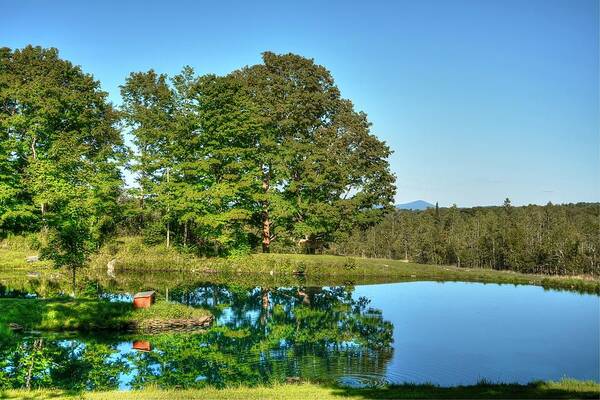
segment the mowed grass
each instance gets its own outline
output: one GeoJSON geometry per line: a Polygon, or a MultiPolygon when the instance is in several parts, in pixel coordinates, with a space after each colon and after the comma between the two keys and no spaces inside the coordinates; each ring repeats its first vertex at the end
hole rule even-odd
{"type": "Polygon", "coordinates": [[[173,303],[159,302],[147,309],[134,310],[130,302],[114,302],[85,299],[0,299],[0,326],[6,327],[10,324],[17,324],[26,330],[62,331],[122,330],[131,328],[135,324],[150,320],[187,319],[201,318],[210,315],[209,311],[199,308],[195,308],[173,303]]]}
{"type": "Polygon", "coordinates": [[[272,399],[287,400],[299,399],[304,400],[330,400],[343,398],[354,399],[457,399],[597,399],[600,395],[600,385],[596,383],[571,380],[564,380],[557,382],[537,382],[526,385],[508,384],[494,384],[484,383],[476,385],[445,388],[432,385],[403,385],[380,388],[351,389],[347,388],[321,386],[309,383],[280,385],[268,387],[238,387],[221,389],[207,388],[188,390],[183,389],[165,390],[154,388],[125,392],[120,391],[75,393],[55,390],[10,390],[0,391],[0,399],[71,399],[75,398],[95,400],[104,399],[121,399],[125,400],[142,399],[199,399],[232,400],[272,399]]]}

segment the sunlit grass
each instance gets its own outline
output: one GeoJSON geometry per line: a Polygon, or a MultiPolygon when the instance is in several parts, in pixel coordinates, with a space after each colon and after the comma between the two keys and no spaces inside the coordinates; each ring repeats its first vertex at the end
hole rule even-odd
{"type": "Polygon", "coordinates": [[[309,400],[329,400],[342,398],[359,399],[415,399],[419,398],[442,399],[458,398],[471,399],[514,399],[518,398],[561,399],[597,399],[600,395],[600,384],[589,381],[564,380],[557,382],[537,382],[526,385],[510,384],[495,384],[483,383],[476,385],[445,388],[432,385],[402,385],[377,388],[354,389],[324,386],[309,383],[252,387],[237,387],[218,389],[209,387],[200,389],[180,389],[164,390],[157,388],[148,388],[143,390],[124,392],[120,391],[76,393],[56,390],[10,390],[0,391],[0,398],[7,399],[69,399],[73,398],[92,399],[195,399],[234,400],[271,399],[290,400],[294,399],[309,400]]]}
{"type": "Polygon", "coordinates": [[[553,276],[532,274],[525,274],[509,271],[501,271],[483,268],[463,268],[403,262],[399,260],[379,259],[326,255],[280,254],[250,254],[246,256],[231,258],[211,258],[203,259],[192,255],[182,254],[171,248],[167,249],[163,246],[144,246],[140,238],[129,237],[120,239],[120,244],[108,251],[105,247],[94,259],[92,263],[93,267],[104,269],[108,261],[114,257],[117,261],[117,268],[128,270],[145,271],[182,271],[194,273],[226,274],[236,279],[234,275],[247,274],[258,274],[274,276],[296,275],[310,277],[345,277],[360,282],[360,278],[373,277],[387,277],[391,279],[416,280],[446,280],[539,285],[546,287],[600,293],[600,280],[588,277],[553,276]]]}
{"type": "MultiPolygon", "coordinates": [[[[378,259],[325,255],[279,254],[253,254],[232,258],[202,258],[189,254],[180,253],[174,248],[144,245],[140,237],[122,237],[116,242],[106,246],[90,260],[89,266],[79,273],[79,277],[93,275],[99,270],[106,277],[106,263],[115,258],[117,270],[137,271],[145,275],[151,272],[158,272],[204,274],[202,279],[244,283],[249,281],[280,280],[299,276],[308,281],[318,280],[326,284],[328,280],[337,283],[348,281],[358,284],[362,282],[413,280],[436,280],[467,281],[491,283],[526,284],[592,293],[600,293],[600,280],[596,278],[575,276],[554,276],[520,273],[480,268],[465,268],[409,263],[398,260],[378,259]],[[262,278],[247,278],[257,274],[262,278]]],[[[33,251],[23,250],[23,245],[15,249],[6,246],[0,248],[0,281],[25,288],[37,283],[26,275],[31,271],[39,273],[41,278],[52,277],[53,281],[68,280],[65,271],[52,269],[48,262],[26,264],[25,257],[37,253],[33,251]]]]}
{"type": "Polygon", "coordinates": [[[134,311],[130,314],[132,318],[138,321],[142,321],[152,319],[190,319],[201,318],[210,314],[210,312],[202,308],[192,307],[177,303],[161,301],[156,303],[151,307],[134,311]]]}

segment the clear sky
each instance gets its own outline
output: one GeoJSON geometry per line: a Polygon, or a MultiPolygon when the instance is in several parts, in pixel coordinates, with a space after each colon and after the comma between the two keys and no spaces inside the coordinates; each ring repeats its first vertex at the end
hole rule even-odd
{"type": "Polygon", "coordinates": [[[189,64],[199,73],[223,74],[243,66],[260,62],[261,51],[294,52],[314,59],[331,71],[344,96],[353,100],[357,108],[368,113],[375,133],[395,150],[390,162],[397,177],[397,202],[421,199],[446,205],[470,206],[500,204],[506,196],[516,204],[600,201],[599,20],[599,0],[586,0],[358,1],[151,1],[16,1],[0,0],[0,46],[22,47],[28,44],[57,47],[62,55],[99,79],[115,105],[120,103],[118,87],[130,72],[151,69],[172,74],[189,64]]]}

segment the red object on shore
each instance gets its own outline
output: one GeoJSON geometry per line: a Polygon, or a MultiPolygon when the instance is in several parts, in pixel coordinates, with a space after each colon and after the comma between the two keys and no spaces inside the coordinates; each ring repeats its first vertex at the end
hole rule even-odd
{"type": "Polygon", "coordinates": [[[151,306],[154,302],[155,300],[155,292],[153,291],[148,291],[144,292],[140,292],[135,294],[133,300],[133,304],[134,308],[147,308],[151,306]]]}
{"type": "Polygon", "coordinates": [[[136,350],[141,351],[147,352],[151,351],[151,345],[149,341],[145,340],[134,340],[132,344],[132,348],[136,350]]]}

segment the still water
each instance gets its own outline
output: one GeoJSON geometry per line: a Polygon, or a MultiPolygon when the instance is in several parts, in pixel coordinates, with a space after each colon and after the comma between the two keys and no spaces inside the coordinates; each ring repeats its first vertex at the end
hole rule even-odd
{"type": "MultiPolygon", "coordinates": [[[[216,323],[207,332],[146,335],[76,336],[61,334],[43,337],[43,351],[48,361],[39,378],[57,386],[97,389],[119,388],[125,390],[155,384],[164,387],[193,387],[208,384],[219,386],[242,383],[250,385],[298,378],[357,386],[375,386],[391,383],[433,383],[443,385],[474,384],[481,380],[524,383],[536,380],[556,380],[564,377],[599,381],[600,298],[594,295],[548,290],[539,287],[453,282],[404,282],[372,285],[321,287],[248,287],[233,285],[198,284],[170,291],[169,300],[209,308],[217,316],[216,323]]],[[[11,360],[33,351],[40,338],[34,332],[0,347],[3,369],[11,369],[11,360]]],[[[129,298],[129,293],[104,293],[109,298],[129,298]]]]}

